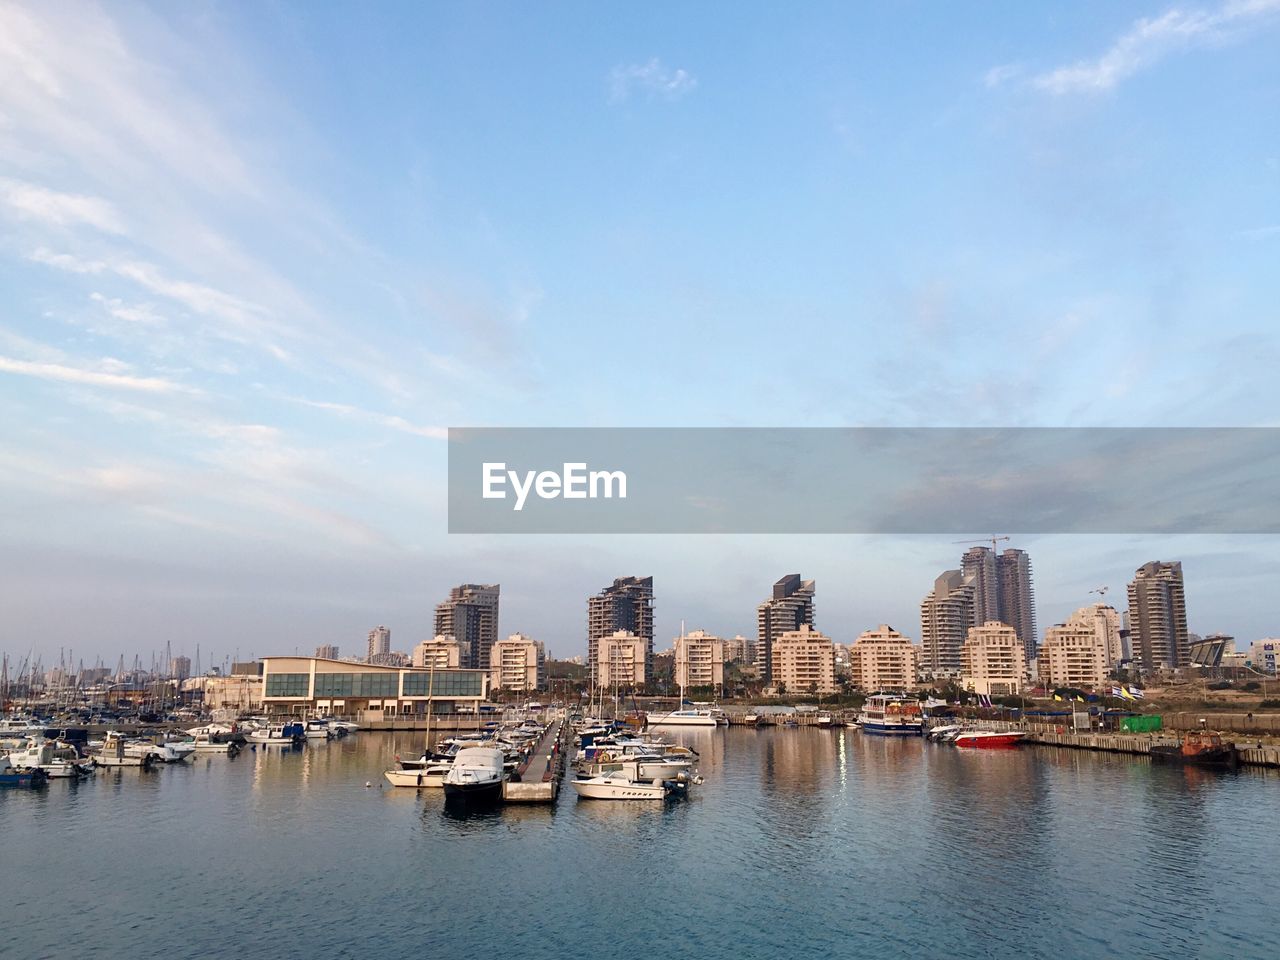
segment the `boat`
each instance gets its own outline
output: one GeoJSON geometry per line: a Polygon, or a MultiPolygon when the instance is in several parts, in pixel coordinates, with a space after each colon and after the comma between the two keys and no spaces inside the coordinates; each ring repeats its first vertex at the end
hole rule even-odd
{"type": "Polygon", "coordinates": [[[443,781],[443,785],[446,801],[480,804],[495,803],[501,801],[504,776],[504,751],[495,747],[465,747],[458,751],[443,781]]]}
{"type": "Polygon", "coordinates": [[[297,722],[287,723],[271,725],[263,729],[254,730],[245,736],[247,741],[254,744],[281,745],[302,744],[305,740],[303,723],[297,722]]]}
{"type": "Polygon", "coordinates": [[[1150,751],[1151,758],[1174,763],[1209,766],[1236,767],[1239,763],[1239,756],[1235,744],[1230,741],[1224,741],[1217,732],[1193,731],[1187,733],[1179,744],[1152,744],[1150,751]]]}
{"type": "Polygon", "coordinates": [[[93,758],[95,766],[114,767],[134,767],[150,769],[154,762],[150,752],[130,751],[128,739],[118,732],[108,731],[98,752],[93,758]]]}
{"type": "Polygon", "coordinates": [[[0,756],[0,786],[38,786],[46,782],[46,775],[41,769],[18,769],[10,760],[8,756],[0,756]]]}
{"type": "Polygon", "coordinates": [[[860,729],[866,733],[881,735],[902,735],[917,736],[922,733],[923,717],[920,703],[916,699],[902,695],[880,693],[868,697],[858,718],[860,729]]]}
{"type": "Polygon", "coordinates": [[[579,798],[606,800],[661,800],[674,795],[681,795],[687,792],[688,783],[698,781],[683,777],[674,779],[657,778],[646,780],[639,777],[638,764],[629,763],[616,770],[593,777],[574,779],[571,783],[579,798]]]}
{"type": "Polygon", "coordinates": [[[312,719],[305,722],[304,731],[304,735],[306,739],[320,739],[327,740],[336,738],[336,734],[331,726],[328,720],[312,719]]]}
{"type": "Polygon", "coordinates": [[[719,725],[719,721],[714,710],[706,708],[684,708],[664,713],[650,713],[647,718],[647,724],[649,728],[666,726],[693,727],[715,727],[719,725]]]}
{"type": "Polygon", "coordinates": [[[933,742],[951,742],[957,735],[965,730],[964,726],[953,724],[947,724],[930,727],[926,733],[926,738],[933,742]]]}
{"type": "Polygon", "coordinates": [[[433,788],[438,789],[444,787],[445,779],[452,767],[452,763],[433,762],[424,766],[402,769],[384,771],[384,777],[393,786],[398,787],[421,788],[433,788]]]}
{"type": "Polygon", "coordinates": [[[964,730],[956,733],[950,739],[957,747],[968,748],[1006,748],[1015,747],[1024,740],[1026,736],[1025,732],[1016,730],[999,731],[987,730],[964,730]]]}
{"type": "Polygon", "coordinates": [[[40,770],[48,779],[71,779],[92,774],[92,764],[81,759],[75,748],[65,743],[37,738],[32,738],[23,749],[11,752],[8,757],[13,767],[19,770],[40,770]]]}
{"type": "Polygon", "coordinates": [[[829,713],[819,713],[817,720],[817,726],[824,728],[830,728],[835,725],[833,716],[829,713]]]}

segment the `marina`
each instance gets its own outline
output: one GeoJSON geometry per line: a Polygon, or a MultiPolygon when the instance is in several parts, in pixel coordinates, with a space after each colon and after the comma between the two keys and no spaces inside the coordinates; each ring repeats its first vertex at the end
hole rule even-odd
{"type": "MultiPolygon", "coordinates": [[[[260,955],[244,943],[290,941],[290,952],[333,956],[412,951],[422,938],[454,945],[458,926],[470,929],[467,956],[503,952],[540,960],[597,937],[597,919],[579,908],[597,894],[600,877],[620,877],[641,894],[627,898],[628,927],[592,955],[634,957],[653,928],[710,960],[766,955],[868,953],[894,943],[916,955],[986,958],[996,951],[1034,958],[1112,954],[1158,957],[1269,957],[1273,934],[1267,913],[1257,910],[1256,878],[1271,877],[1280,846],[1273,832],[1256,830],[1254,811],[1273,802],[1280,774],[1256,767],[1233,772],[1158,764],[1144,757],[1074,749],[960,750],[916,737],[874,737],[847,728],[731,729],[664,731],[662,737],[695,752],[703,783],[681,800],[620,802],[581,799],[566,787],[558,802],[454,809],[439,790],[402,790],[380,780],[395,758],[422,755],[422,734],[362,733],[298,746],[247,749],[235,758],[216,753],[148,769],[100,769],[92,777],[0,792],[0,832],[6,839],[6,861],[38,875],[100,892],[82,902],[82,923],[62,927],[56,956],[85,951],[108,959],[173,956],[173,943],[132,933],[135,912],[123,908],[165,897],[184,903],[184,937],[213,959],[260,955]],[[545,922],[492,922],[492,899],[537,896],[545,922]],[[949,892],[972,883],[979,868],[985,897],[1007,908],[974,912],[949,892]],[[45,843],[48,830],[93,838],[92,856],[75,843],[45,843]],[[239,946],[223,934],[229,921],[243,933],[239,946]],[[1159,890],[1148,885],[1153,862],[1162,870],[1159,890]],[[146,823],[146,851],[139,857],[139,823],[146,823]],[[395,919],[413,915],[412,931],[395,919]]],[[[54,925],[62,908],[24,881],[6,883],[6,903],[36,925],[54,925]]],[[[548,731],[520,777],[523,784],[543,782],[548,731]]]]}

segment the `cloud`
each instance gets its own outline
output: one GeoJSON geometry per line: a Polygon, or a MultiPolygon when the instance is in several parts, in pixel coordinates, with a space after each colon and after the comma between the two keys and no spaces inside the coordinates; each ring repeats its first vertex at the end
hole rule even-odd
{"type": "Polygon", "coordinates": [[[38,185],[6,178],[0,178],[0,201],[16,212],[19,217],[57,226],[85,224],[107,233],[123,235],[127,232],[112,204],[100,198],[86,195],[57,192],[38,185]]]}
{"type": "Polygon", "coordinates": [[[156,326],[163,325],[165,321],[163,317],[159,315],[147,304],[130,305],[117,298],[109,298],[98,292],[94,292],[89,295],[91,300],[101,305],[111,317],[133,324],[139,324],[147,326],[156,326]]]}
{"type": "Polygon", "coordinates": [[[347,404],[323,401],[315,401],[301,398],[289,397],[289,401],[306,406],[335,413],[345,418],[367,421],[409,434],[436,439],[447,439],[448,433],[447,428],[435,426],[425,426],[412,423],[399,416],[364,410],[347,404]]]}
{"type": "MultiPolygon", "coordinates": [[[[191,389],[173,381],[155,377],[142,377],[101,370],[92,370],[55,363],[29,362],[0,355],[0,371],[47,380],[157,394],[192,393],[191,389]]],[[[119,362],[106,357],[103,364],[112,370],[120,370],[119,362]]]]}
{"type": "Polygon", "coordinates": [[[994,89],[1019,76],[1023,73],[1025,68],[1022,64],[1010,63],[993,67],[984,74],[983,83],[989,89],[994,89]]]}
{"type": "Polygon", "coordinates": [[[1099,92],[1111,89],[1125,79],[1172,53],[1227,41],[1280,10],[1280,0],[1229,0],[1213,10],[1172,8],[1157,17],[1140,19],[1097,60],[1086,60],[1039,75],[1032,80],[1036,87],[1058,95],[1080,92],[1099,92]]]}
{"type": "Polygon", "coordinates": [[[610,98],[612,102],[620,102],[629,98],[634,90],[671,100],[676,100],[691,92],[697,85],[697,78],[683,69],[669,69],[656,57],[643,64],[617,65],[612,71],[609,78],[610,86],[610,98]]]}

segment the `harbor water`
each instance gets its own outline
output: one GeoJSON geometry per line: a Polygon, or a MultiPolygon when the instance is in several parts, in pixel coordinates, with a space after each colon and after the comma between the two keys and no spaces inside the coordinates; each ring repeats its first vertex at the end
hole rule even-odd
{"type": "Polygon", "coordinates": [[[1276,956],[1275,890],[1280,879],[1280,840],[1274,827],[1280,775],[1256,768],[1230,773],[1162,766],[1141,758],[1037,747],[1006,751],[965,751],[920,741],[877,738],[846,729],[734,729],[673,734],[698,751],[704,782],[688,800],[628,803],[578,800],[567,787],[555,807],[508,807],[467,815],[446,810],[440,791],[393,790],[381,777],[395,756],[420,753],[422,734],[364,734],[294,750],[260,749],[147,771],[103,770],[84,782],[55,781],[40,790],[0,790],[0,953],[17,957],[173,958],[339,957],[592,958],[961,957],[1267,958],[1276,956]]]}

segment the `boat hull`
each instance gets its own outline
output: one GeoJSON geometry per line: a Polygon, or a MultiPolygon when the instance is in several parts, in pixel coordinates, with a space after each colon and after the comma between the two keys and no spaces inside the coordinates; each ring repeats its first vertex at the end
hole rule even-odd
{"type": "Polygon", "coordinates": [[[664,785],[655,785],[651,783],[642,783],[622,784],[614,783],[602,784],[576,780],[571,782],[574,789],[580,798],[596,800],[664,800],[671,791],[664,785]]]}
{"type": "Polygon", "coordinates": [[[502,798],[502,780],[498,778],[490,781],[461,783],[441,782],[446,802],[470,805],[489,805],[499,803],[502,798]]]}
{"type": "Polygon", "coordinates": [[[1151,758],[1175,764],[1227,768],[1236,768],[1239,763],[1238,753],[1234,747],[1221,747],[1205,750],[1192,754],[1184,754],[1179,746],[1153,746],[1150,752],[1151,758]]]}
{"type": "Polygon", "coordinates": [[[409,770],[392,770],[384,772],[384,776],[391,785],[397,787],[432,789],[441,789],[444,785],[444,781],[447,771],[433,771],[425,769],[411,769],[409,770]]]}
{"type": "Polygon", "coordinates": [[[863,718],[858,721],[858,728],[865,733],[884,736],[920,736],[923,728],[922,722],[893,722],[868,718],[863,718]]]}
{"type": "Polygon", "coordinates": [[[648,722],[648,727],[694,727],[713,728],[719,725],[717,719],[713,716],[698,716],[650,715],[648,722]]]}
{"type": "Polygon", "coordinates": [[[953,741],[956,746],[962,748],[995,749],[1005,749],[1017,747],[1025,738],[1024,733],[999,733],[981,736],[970,733],[962,733],[956,736],[953,741]]]}

